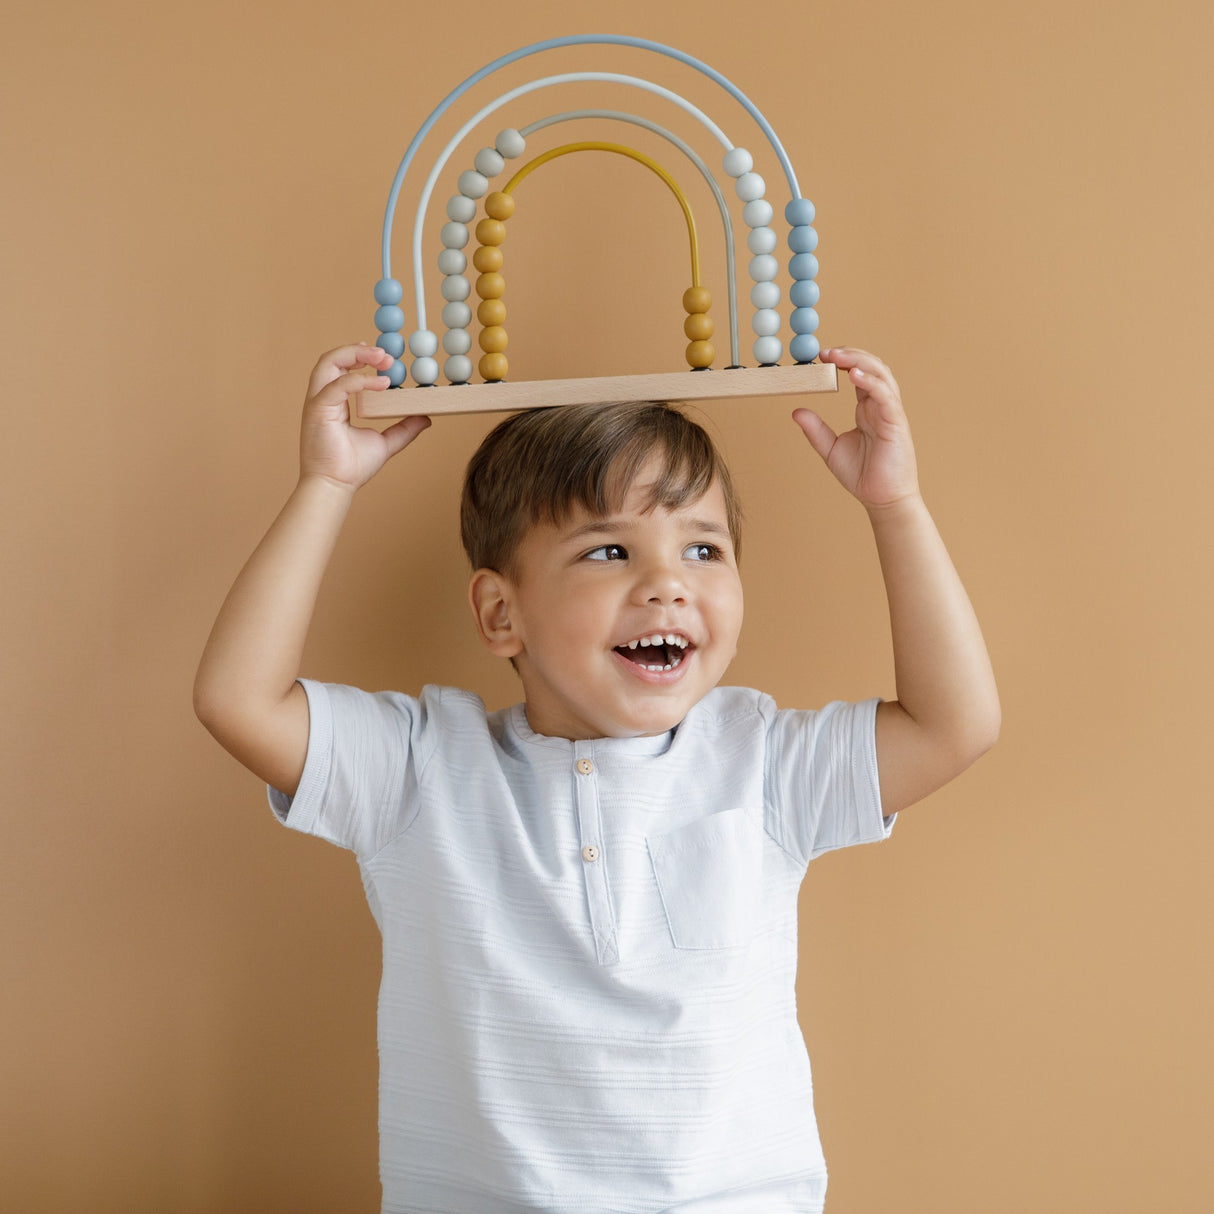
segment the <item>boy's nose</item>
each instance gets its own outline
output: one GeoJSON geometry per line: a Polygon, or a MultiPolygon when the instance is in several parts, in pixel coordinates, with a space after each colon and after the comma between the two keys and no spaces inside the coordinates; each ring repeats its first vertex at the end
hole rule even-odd
{"type": "Polygon", "coordinates": [[[642,577],[637,581],[636,590],[638,599],[648,604],[664,604],[683,603],[686,598],[686,586],[681,569],[662,565],[654,565],[645,571],[642,577]]]}

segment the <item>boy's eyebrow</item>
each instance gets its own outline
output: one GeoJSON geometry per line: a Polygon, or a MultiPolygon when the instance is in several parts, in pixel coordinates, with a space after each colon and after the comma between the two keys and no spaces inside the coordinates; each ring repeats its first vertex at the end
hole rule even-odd
{"type": "MultiPolygon", "coordinates": [[[[605,533],[634,531],[643,525],[640,520],[608,517],[601,519],[593,519],[574,528],[565,534],[564,538],[570,541],[592,535],[605,533]]],[[[686,526],[688,530],[731,538],[728,527],[724,524],[711,519],[691,518],[686,520],[686,526]]]]}

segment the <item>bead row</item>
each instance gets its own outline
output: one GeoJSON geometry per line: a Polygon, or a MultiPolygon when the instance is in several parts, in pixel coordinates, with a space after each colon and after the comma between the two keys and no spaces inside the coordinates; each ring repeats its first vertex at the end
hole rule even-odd
{"type": "Polygon", "coordinates": [[[683,307],[688,314],[684,324],[685,335],[690,339],[685,354],[688,364],[694,369],[704,369],[710,367],[715,355],[715,349],[710,339],[715,331],[714,323],[708,313],[712,301],[710,292],[704,286],[692,286],[685,291],[682,298],[683,307]]]}
{"type": "Polygon", "coordinates": [[[485,217],[477,225],[475,231],[478,247],[474,255],[474,265],[480,271],[474,287],[480,300],[477,315],[482,327],[477,341],[483,352],[478,364],[479,373],[486,382],[499,382],[508,374],[508,360],[505,353],[508,343],[508,336],[504,326],[506,307],[502,299],[506,285],[501,271],[504,264],[504,255],[501,248],[506,233],[505,222],[514,214],[515,202],[513,196],[496,190],[485,199],[485,217]]]}
{"type": "Polygon", "coordinates": [[[777,235],[770,225],[774,213],[771,204],[765,200],[765,183],[761,175],[753,170],[753,157],[745,147],[735,146],[727,151],[723,159],[724,172],[734,179],[735,192],[744,205],[743,218],[749,228],[747,245],[751,255],[748,271],[753,283],[751,301],[755,309],[751,325],[757,337],[751,350],[759,365],[777,364],[784,349],[779,338],[780,318],[777,309],[782,295],[776,280],[779,268],[774,252],[778,243],[777,235]]]}
{"type": "Polygon", "coordinates": [[[791,279],[790,298],[793,308],[790,318],[790,325],[794,335],[789,346],[790,354],[797,363],[810,363],[817,357],[820,347],[815,334],[820,321],[815,309],[820,293],[816,278],[820,266],[815,255],[819,236],[812,225],[815,215],[813,203],[803,197],[790,200],[785,209],[785,218],[789,225],[788,245],[792,255],[788,264],[791,279]]]}

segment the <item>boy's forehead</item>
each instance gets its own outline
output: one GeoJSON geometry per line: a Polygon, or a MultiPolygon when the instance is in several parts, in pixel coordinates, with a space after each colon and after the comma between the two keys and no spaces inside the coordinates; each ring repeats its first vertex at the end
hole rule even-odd
{"type": "Polygon", "coordinates": [[[640,530],[671,517],[692,524],[698,524],[729,533],[727,508],[722,487],[715,479],[703,493],[672,505],[666,505],[660,499],[660,484],[655,478],[641,475],[623,493],[622,499],[601,512],[592,510],[580,502],[571,502],[560,518],[548,525],[557,536],[568,537],[617,528],[640,530]]]}

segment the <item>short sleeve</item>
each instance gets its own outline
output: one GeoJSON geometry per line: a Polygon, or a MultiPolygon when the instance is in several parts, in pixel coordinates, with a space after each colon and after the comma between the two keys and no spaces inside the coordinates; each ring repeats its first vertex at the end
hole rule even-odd
{"type": "Polygon", "coordinates": [[[425,696],[419,699],[392,692],[369,693],[352,687],[299,680],[307,695],[309,710],[309,741],[304,771],[293,799],[275,788],[267,789],[272,810],[286,826],[319,837],[367,858],[408,829],[419,806],[418,784],[429,750],[425,696]]]}
{"type": "Polygon", "coordinates": [[[857,844],[880,841],[890,835],[896,816],[883,817],[880,797],[875,738],[877,699],[856,703],[834,702],[817,711],[773,710],[767,725],[765,788],[770,831],[785,850],[805,864],[825,852],[857,844]]]}

